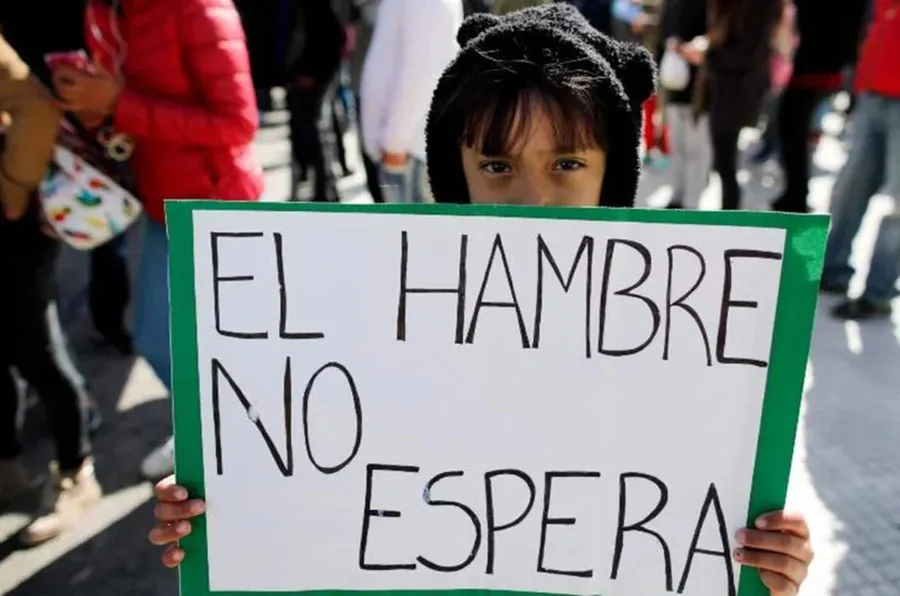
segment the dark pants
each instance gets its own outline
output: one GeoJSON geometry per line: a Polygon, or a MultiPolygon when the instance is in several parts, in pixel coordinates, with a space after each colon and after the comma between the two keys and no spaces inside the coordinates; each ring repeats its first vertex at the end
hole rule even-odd
{"type": "MultiPolygon", "coordinates": [[[[367,187],[370,195],[375,203],[384,203],[385,201],[382,189],[380,183],[380,168],[368,155],[364,148],[361,147],[362,158],[366,176],[367,187]]],[[[362,129],[361,116],[361,108],[359,94],[355,94],[356,98],[356,112],[359,118],[357,127],[361,134],[362,129]]]]}
{"type": "Polygon", "coordinates": [[[3,281],[3,290],[0,294],[0,459],[20,456],[23,450],[18,422],[21,407],[18,390],[12,374],[13,367],[41,397],[56,445],[58,461],[61,471],[77,470],[90,451],[85,415],[87,400],[83,379],[77,371],[69,354],[54,300],[55,266],[59,246],[40,232],[37,221],[36,209],[32,209],[24,218],[13,223],[0,219],[0,277],[3,281]]]}
{"type": "Polygon", "coordinates": [[[736,210],[740,208],[741,198],[741,190],[737,178],[738,156],[738,140],[740,129],[734,131],[730,130],[713,130],[712,137],[714,160],[714,167],[720,177],[722,189],[722,210],[736,210]]]}
{"type": "Polygon", "coordinates": [[[118,347],[125,348],[119,343],[130,344],[125,324],[125,312],[130,299],[130,287],[127,258],[125,253],[126,243],[126,235],[121,235],[90,252],[90,279],[88,293],[90,311],[95,329],[106,339],[118,347]]]}
{"type": "Polygon", "coordinates": [[[336,201],[338,197],[333,168],[336,158],[336,144],[331,114],[334,89],[333,84],[305,89],[293,87],[288,90],[287,103],[290,114],[290,123],[292,158],[297,166],[304,170],[308,167],[312,167],[314,174],[314,201],[336,201]]]}
{"type": "Polygon", "coordinates": [[[807,212],[808,184],[810,173],[809,134],[813,115],[827,93],[821,91],[792,88],[788,88],[783,94],[780,105],[778,119],[778,130],[781,149],[781,163],[785,178],[785,189],[773,207],[780,211],[802,213],[807,212]]]}

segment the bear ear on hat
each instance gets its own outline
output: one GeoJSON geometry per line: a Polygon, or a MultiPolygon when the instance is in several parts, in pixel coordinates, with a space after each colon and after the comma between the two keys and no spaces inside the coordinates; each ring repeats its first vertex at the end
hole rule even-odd
{"type": "Polygon", "coordinates": [[[657,91],[657,68],[652,54],[645,48],[636,44],[618,43],[620,53],[619,66],[616,70],[624,89],[633,105],[641,105],[657,91]]]}
{"type": "Polygon", "coordinates": [[[471,15],[464,20],[457,33],[457,41],[460,47],[466,47],[470,41],[477,37],[486,31],[501,23],[501,19],[497,16],[490,13],[476,13],[471,15]]]}

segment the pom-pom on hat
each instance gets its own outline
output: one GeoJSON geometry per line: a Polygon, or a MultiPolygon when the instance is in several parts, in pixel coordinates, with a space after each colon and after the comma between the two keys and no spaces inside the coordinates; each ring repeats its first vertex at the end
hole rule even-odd
{"type": "Polygon", "coordinates": [[[462,144],[482,147],[493,154],[494,148],[509,148],[511,138],[526,132],[519,111],[527,115],[534,106],[548,110],[562,145],[581,145],[596,141],[606,150],[606,172],[598,204],[604,206],[633,206],[641,167],[639,152],[642,122],[642,105],[656,89],[656,68],[651,54],[640,46],[617,41],[595,30],[573,5],[555,3],[517,11],[501,17],[482,13],[468,17],[457,32],[460,52],[444,72],[433,95],[426,131],[428,172],[435,201],[442,203],[470,203],[460,152],[462,144]]]}

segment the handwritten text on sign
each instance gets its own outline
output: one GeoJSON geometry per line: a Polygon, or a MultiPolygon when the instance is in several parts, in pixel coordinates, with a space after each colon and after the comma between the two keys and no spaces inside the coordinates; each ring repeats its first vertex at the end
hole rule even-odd
{"type": "Polygon", "coordinates": [[[746,519],[785,235],[773,229],[526,219],[344,214],[201,211],[194,213],[195,276],[211,590],[273,591],[479,588],[609,596],[674,592],[699,596],[735,594],[738,574],[730,560],[731,538],[746,519]]]}

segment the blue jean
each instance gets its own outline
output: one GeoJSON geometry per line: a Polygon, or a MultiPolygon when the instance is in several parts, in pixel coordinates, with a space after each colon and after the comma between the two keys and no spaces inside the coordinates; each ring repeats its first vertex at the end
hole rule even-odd
{"type": "Polygon", "coordinates": [[[384,198],[386,203],[424,203],[430,200],[430,190],[427,177],[427,169],[424,161],[414,158],[410,158],[407,164],[398,168],[381,165],[379,174],[384,198]]]}
{"type": "MultiPolygon", "coordinates": [[[[837,177],[832,196],[832,227],[827,244],[823,281],[830,285],[848,285],[855,271],[849,262],[853,243],[872,197],[882,191],[895,198],[900,196],[900,100],[865,93],[859,99],[854,112],[853,138],[847,162],[837,177]]],[[[884,217],[881,223],[863,298],[878,301],[888,301],[897,295],[896,283],[900,269],[900,214],[884,217]]]]}
{"type": "Polygon", "coordinates": [[[167,389],[171,390],[171,363],[169,325],[168,252],[168,241],[164,225],[150,220],[145,220],[143,228],[143,242],[136,286],[136,294],[134,306],[134,340],[137,353],[146,360],[167,389]]]}

